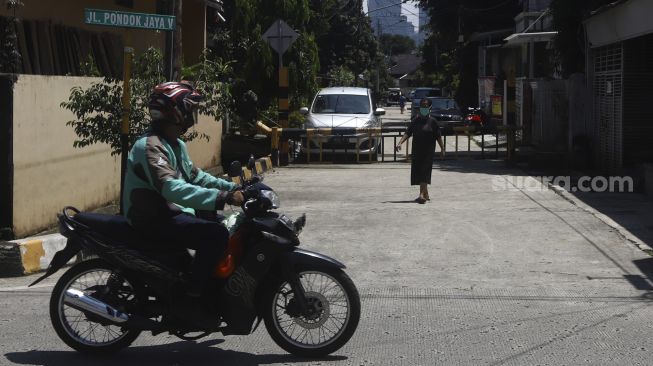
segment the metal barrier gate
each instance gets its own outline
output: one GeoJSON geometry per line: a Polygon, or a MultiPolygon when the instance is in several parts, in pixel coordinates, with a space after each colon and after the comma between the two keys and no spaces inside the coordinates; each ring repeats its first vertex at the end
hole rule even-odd
{"type": "MultiPolygon", "coordinates": [[[[270,128],[259,121],[258,125],[259,131],[271,137],[272,159],[274,166],[278,165],[280,141],[290,141],[290,162],[301,162],[306,164],[332,162],[335,156],[342,157],[345,163],[361,163],[406,161],[410,156],[411,138],[406,139],[404,153],[397,153],[394,147],[406,131],[406,127],[360,128],[319,128],[315,129],[281,128],[270,128]],[[361,141],[374,141],[373,145],[368,142],[367,149],[361,150],[361,141]],[[387,152],[387,141],[392,138],[391,153],[387,152]],[[324,159],[329,154],[332,160],[324,159]],[[333,141],[341,142],[336,145],[333,141]]],[[[522,131],[520,127],[499,125],[495,127],[448,127],[440,128],[446,153],[455,157],[468,156],[475,156],[481,159],[490,158],[499,159],[502,155],[507,159],[513,159],[517,146],[521,143],[522,131]],[[447,139],[454,138],[453,151],[448,150],[447,139]],[[459,146],[460,137],[466,140],[466,149],[459,146]],[[475,146],[472,150],[472,141],[475,146]]]]}

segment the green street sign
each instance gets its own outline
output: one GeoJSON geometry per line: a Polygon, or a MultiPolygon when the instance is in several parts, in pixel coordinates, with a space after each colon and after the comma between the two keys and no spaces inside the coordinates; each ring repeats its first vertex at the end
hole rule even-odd
{"type": "Polygon", "coordinates": [[[106,10],[90,9],[85,9],[85,23],[87,24],[133,28],[170,31],[175,29],[175,16],[126,12],[106,10]]]}

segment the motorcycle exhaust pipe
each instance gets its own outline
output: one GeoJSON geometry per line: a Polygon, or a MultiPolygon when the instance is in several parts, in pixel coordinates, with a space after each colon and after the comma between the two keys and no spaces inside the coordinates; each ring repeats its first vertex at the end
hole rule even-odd
{"type": "Polygon", "coordinates": [[[124,323],[130,320],[130,316],[121,312],[109,305],[90,296],[85,295],[83,292],[75,289],[68,289],[65,294],[64,303],[72,307],[82,311],[87,311],[103,318],[117,324],[124,323]]]}

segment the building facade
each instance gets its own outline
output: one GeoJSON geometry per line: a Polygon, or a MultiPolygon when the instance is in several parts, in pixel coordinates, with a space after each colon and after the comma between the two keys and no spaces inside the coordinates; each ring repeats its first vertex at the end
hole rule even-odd
{"type": "Polygon", "coordinates": [[[382,34],[394,34],[406,36],[416,40],[417,36],[414,24],[408,21],[407,17],[402,14],[402,5],[396,0],[368,0],[368,13],[372,23],[372,26],[378,37],[382,34]]]}

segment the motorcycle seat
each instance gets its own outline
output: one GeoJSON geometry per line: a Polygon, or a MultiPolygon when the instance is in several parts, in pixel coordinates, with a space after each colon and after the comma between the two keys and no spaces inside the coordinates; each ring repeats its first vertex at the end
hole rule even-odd
{"type": "Polygon", "coordinates": [[[123,216],[102,214],[86,212],[81,212],[75,215],[74,220],[86,226],[105,237],[124,245],[133,246],[138,246],[138,235],[123,216]]]}
{"type": "Polygon", "coordinates": [[[171,243],[155,243],[151,239],[145,238],[137,233],[123,216],[102,214],[86,212],[79,212],[74,216],[74,220],[88,227],[94,232],[109,240],[108,244],[115,245],[122,245],[136,250],[146,256],[167,265],[176,267],[186,265],[188,262],[189,255],[183,246],[176,246],[171,243]]]}

